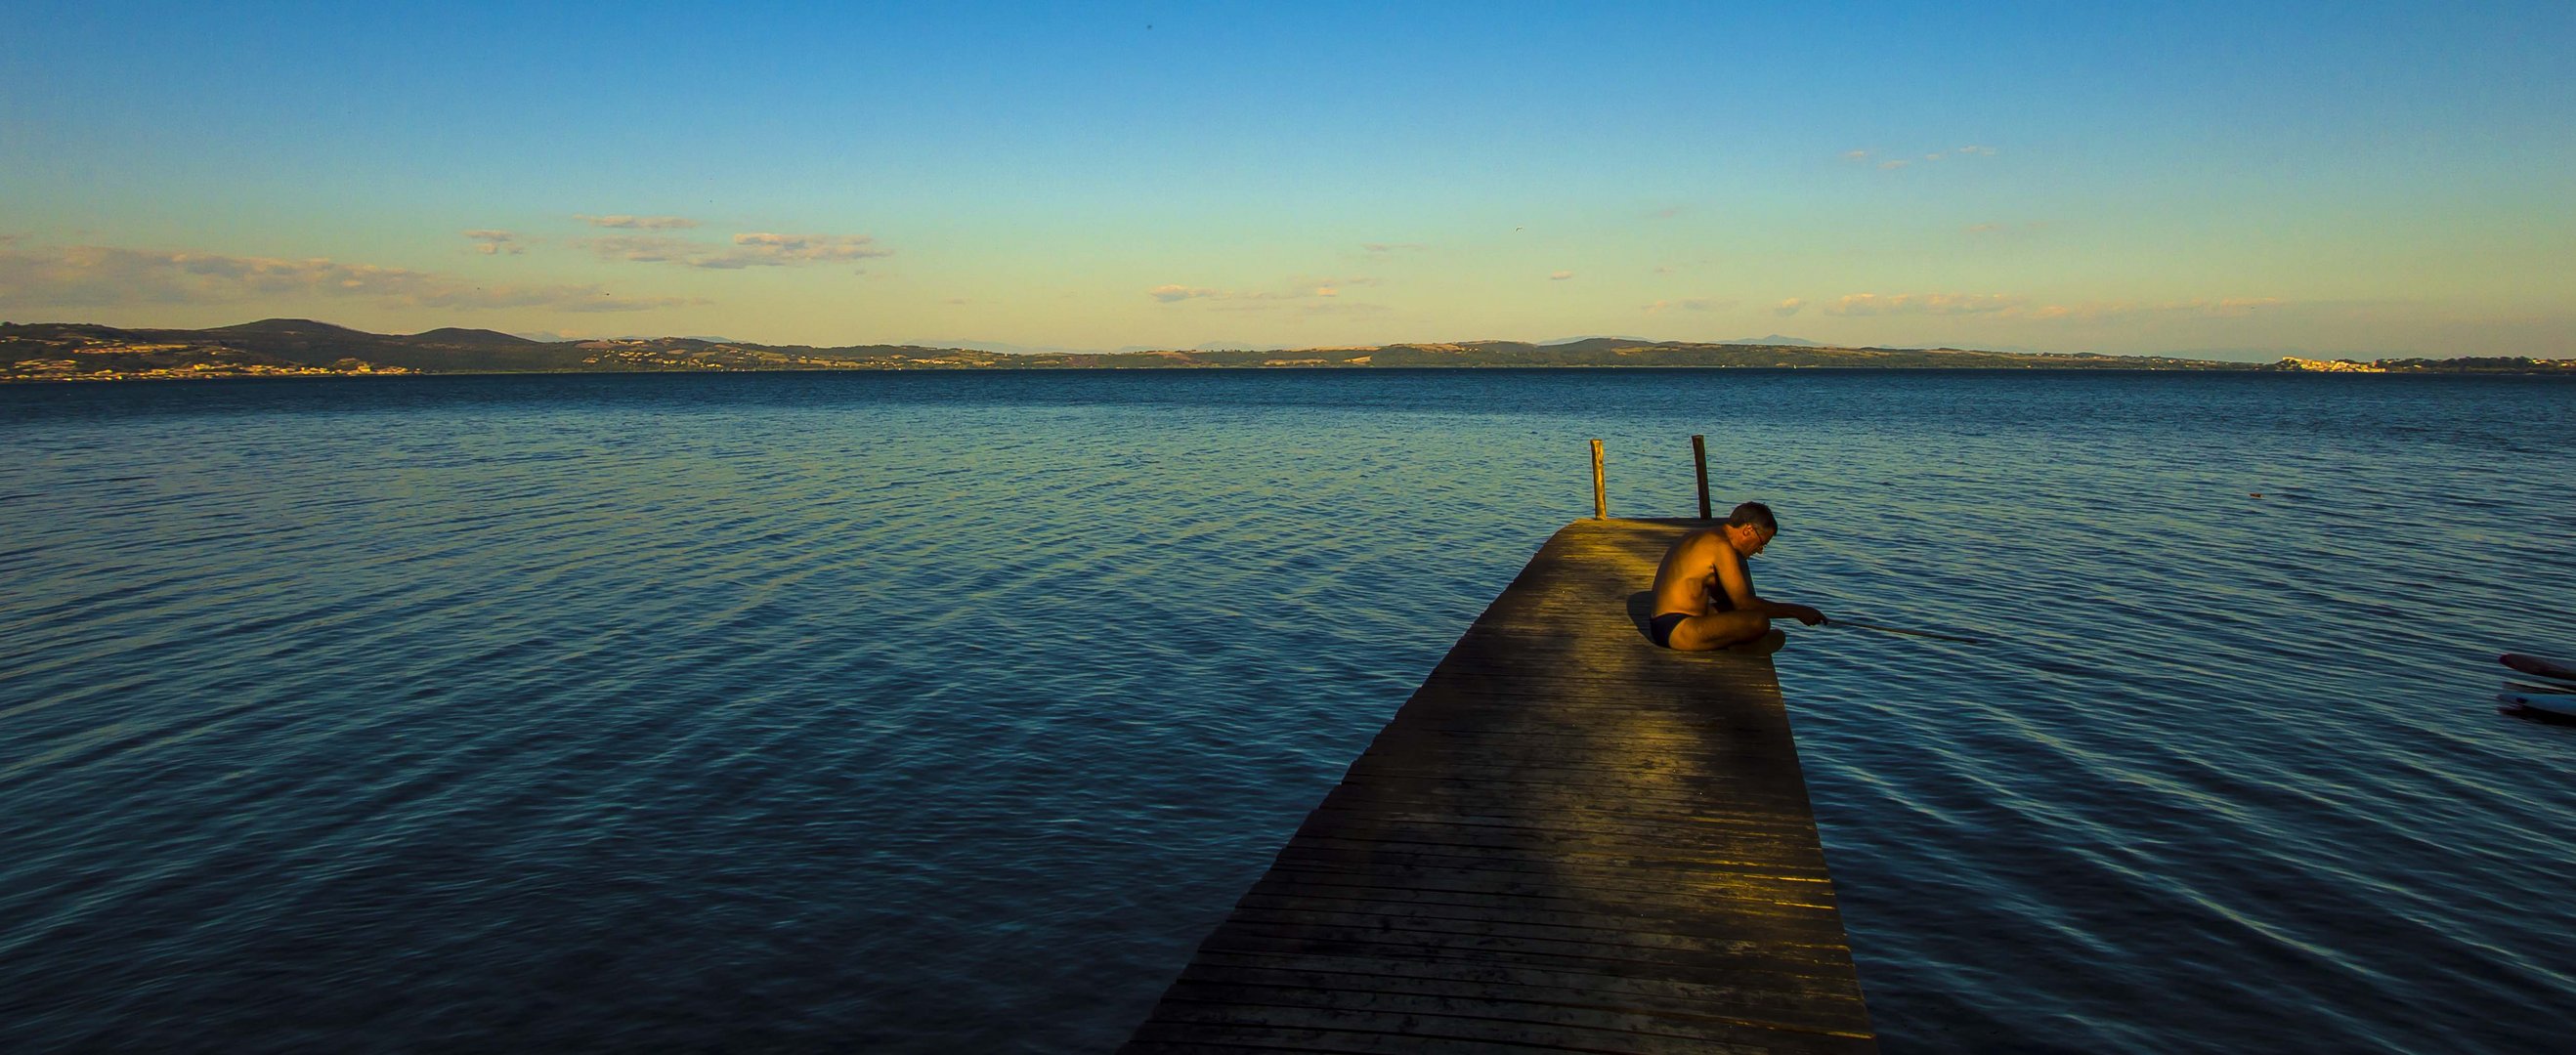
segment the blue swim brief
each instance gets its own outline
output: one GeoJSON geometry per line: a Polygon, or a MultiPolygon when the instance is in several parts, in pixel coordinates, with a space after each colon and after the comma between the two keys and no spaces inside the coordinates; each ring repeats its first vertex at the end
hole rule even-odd
{"type": "Polygon", "coordinates": [[[1670,648],[1670,639],[1672,632],[1681,622],[1690,617],[1689,613],[1673,612],[1655,616],[1650,623],[1649,636],[1658,646],[1670,648]]]}

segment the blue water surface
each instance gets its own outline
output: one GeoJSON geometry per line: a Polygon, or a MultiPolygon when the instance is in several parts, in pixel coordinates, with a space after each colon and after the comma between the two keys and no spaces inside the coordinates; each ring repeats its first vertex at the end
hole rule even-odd
{"type": "Polygon", "coordinates": [[[2500,650],[2576,655],[2576,384],[2545,378],[2068,373],[1568,370],[903,373],[402,378],[0,387],[0,1050],[307,1051],[804,1050],[1082,1052],[1112,1049],[1411,688],[1555,528],[1590,511],[1588,438],[1606,440],[1614,514],[1687,515],[1694,504],[1688,436],[1706,434],[1719,498],[1772,501],[1785,531],[1759,562],[1763,589],[1847,617],[1987,638],[1979,647],[1829,628],[1800,632],[1776,659],[1873,1016],[1889,1051],[2530,1051],[2557,1045],[2576,994],[2576,731],[2497,714],[2500,650]]]}

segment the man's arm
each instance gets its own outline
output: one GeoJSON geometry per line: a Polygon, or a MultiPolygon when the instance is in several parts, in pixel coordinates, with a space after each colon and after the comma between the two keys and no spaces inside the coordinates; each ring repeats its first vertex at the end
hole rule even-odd
{"type": "Polygon", "coordinates": [[[1730,547],[1721,545],[1715,559],[1715,573],[1719,587],[1736,610],[1755,613],[1774,618],[1794,618],[1807,625],[1816,625],[1826,622],[1826,617],[1817,609],[1805,605],[1767,600],[1755,595],[1743,558],[1730,547]]]}

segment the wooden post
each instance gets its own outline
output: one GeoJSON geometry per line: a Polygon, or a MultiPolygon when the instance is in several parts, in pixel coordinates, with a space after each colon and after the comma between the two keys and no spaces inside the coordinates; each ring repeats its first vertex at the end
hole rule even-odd
{"type": "Polygon", "coordinates": [[[1596,519],[1607,519],[1606,482],[1604,472],[1603,442],[1598,439],[1591,440],[1592,470],[1594,489],[1596,519]]]}
{"type": "Polygon", "coordinates": [[[1691,438],[1697,476],[1699,515],[1700,519],[1709,520],[1713,518],[1708,479],[1704,435],[1694,434],[1691,438]]]}

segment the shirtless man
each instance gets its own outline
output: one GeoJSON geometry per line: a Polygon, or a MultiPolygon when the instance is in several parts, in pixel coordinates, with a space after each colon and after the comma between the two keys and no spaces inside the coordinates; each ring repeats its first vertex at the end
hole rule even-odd
{"type": "Polygon", "coordinates": [[[1762,599],[1755,595],[1745,560],[1760,552],[1777,532],[1776,519],[1768,507],[1755,501],[1737,506],[1721,526],[1690,531],[1676,542],[1663,559],[1654,582],[1654,614],[1650,633],[1656,644],[1683,651],[1711,650],[1759,638],[1770,630],[1772,617],[1794,618],[1807,625],[1821,625],[1827,618],[1813,607],[1762,599]]]}

